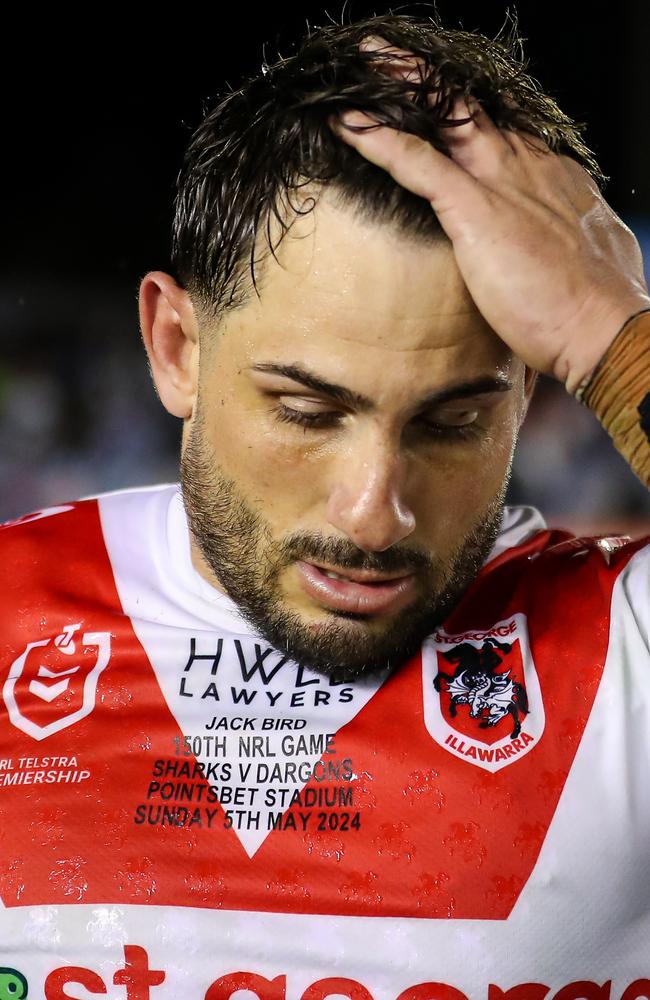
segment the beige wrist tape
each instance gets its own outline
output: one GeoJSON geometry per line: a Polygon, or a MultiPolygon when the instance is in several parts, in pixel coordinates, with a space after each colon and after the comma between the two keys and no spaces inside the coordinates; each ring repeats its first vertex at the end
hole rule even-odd
{"type": "Polygon", "coordinates": [[[590,376],[581,383],[575,393],[576,397],[594,412],[631,468],[646,486],[650,487],[650,310],[645,310],[628,319],[590,376]]]}

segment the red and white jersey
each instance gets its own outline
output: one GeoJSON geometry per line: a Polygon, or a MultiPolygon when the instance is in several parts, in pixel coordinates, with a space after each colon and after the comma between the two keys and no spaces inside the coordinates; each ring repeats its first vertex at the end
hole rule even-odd
{"type": "Polygon", "coordinates": [[[203,580],[192,567],[187,525],[177,484],[108,494],[30,515],[0,529],[1,618],[0,654],[0,998],[84,999],[100,995],[116,1000],[326,1000],[633,1000],[650,996],[650,540],[582,539],[548,529],[534,508],[509,508],[491,556],[455,611],[412,660],[393,673],[354,683],[336,683],[286,659],[245,624],[233,603],[203,580]]]}

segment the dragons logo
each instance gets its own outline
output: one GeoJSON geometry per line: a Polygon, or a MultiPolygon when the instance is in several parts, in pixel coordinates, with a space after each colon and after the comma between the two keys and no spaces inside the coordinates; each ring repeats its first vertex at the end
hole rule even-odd
{"type": "Polygon", "coordinates": [[[512,645],[488,637],[479,648],[466,641],[439,654],[456,669],[452,675],[439,670],[433,681],[436,691],[440,692],[442,680],[446,683],[446,692],[451,696],[449,713],[452,718],[457,715],[457,706],[468,704],[470,717],[480,719],[479,728],[493,727],[508,714],[512,715],[513,725],[510,739],[518,737],[521,731],[521,716],[527,714],[529,710],[525,687],[510,678],[511,670],[500,673],[495,672],[503,663],[503,654],[511,653],[512,645]]]}
{"type": "Polygon", "coordinates": [[[488,627],[483,622],[479,628],[468,627],[453,634],[441,628],[424,642],[422,654],[424,719],[428,732],[439,745],[454,756],[493,773],[523,758],[537,746],[545,728],[545,712],[541,687],[531,652],[526,614],[518,612],[488,627]]]}

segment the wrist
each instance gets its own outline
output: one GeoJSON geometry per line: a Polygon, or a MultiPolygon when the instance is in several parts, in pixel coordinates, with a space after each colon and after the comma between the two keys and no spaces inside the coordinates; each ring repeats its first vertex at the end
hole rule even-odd
{"type": "Polygon", "coordinates": [[[574,368],[566,379],[564,388],[579,401],[589,406],[588,397],[603,368],[610,366],[613,361],[614,371],[610,373],[615,382],[622,372],[616,370],[625,365],[625,348],[633,335],[638,333],[639,327],[639,317],[646,316],[641,322],[643,336],[647,337],[650,330],[650,301],[647,301],[641,308],[626,317],[610,340],[606,348],[594,363],[574,368]]]}
{"type": "Polygon", "coordinates": [[[628,325],[640,315],[650,311],[650,297],[643,295],[608,312],[603,310],[598,317],[590,320],[589,327],[594,332],[587,347],[583,346],[578,357],[574,359],[564,358],[562,365],[562,374],[556,375],[570,394],[582,401],[586,388],[604,363],[612,347],[622,336],[628,325]]]}
{"type": "Polygon", "coordinates": [[[574,394],[592,411],[612,439],[616,447],[642,482],[650,489],[650,306],[628,319],[593,372],[589,373],[574,394]]]}

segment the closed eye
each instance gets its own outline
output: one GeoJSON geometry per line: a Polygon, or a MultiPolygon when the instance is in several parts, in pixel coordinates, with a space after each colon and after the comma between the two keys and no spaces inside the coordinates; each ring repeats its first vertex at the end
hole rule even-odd
{"type": "MultiPolygon", "coordinates": [[[[300,398],[299,405],[287,406],[286,403],[278,402],[275,411],[276,416],[281,422],[301,427],[306,430],[334,429],[340,425],[345,414],[338,410],[324,409],[324,402],[300,398]]],[[[475,426],[479,410],[465,410],[452,413],[445,412],[444,419],[432,420],[428,415],[420,414],[412,422],[413,429],[429,437],[444,440],[461,440],[476,436],[477,430],[475,426]]]]}
{"type": "Polygon", "coordinates": [[[283,422],[300,426],[304,428],[311,428],[316,429],[339,426],[342,415],[339,411],[290,407],[279,401],[275,409],[276,417],[283,422]]]}
{"type": "Polygon", "coordinates": [[[455,427],[467,426],[475,422],[479,415],[480,409],[476,408],[456,409],[441,409],[431,414],[422,414],[419,418],[438,426],[455,427]]]}

